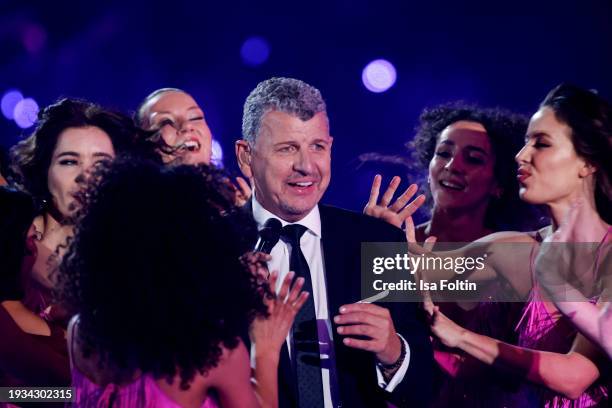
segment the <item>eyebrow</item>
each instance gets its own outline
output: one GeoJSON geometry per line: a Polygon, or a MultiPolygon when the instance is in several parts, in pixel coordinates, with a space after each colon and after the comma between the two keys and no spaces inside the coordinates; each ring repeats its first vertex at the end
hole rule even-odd
{"type": "MultiPolygon", "coordinates": [[[[154,113],[157,115],[166,114],[170,114],[173,112],[169,111],[157,111],[152,113],[154,113]]],[[[201,108],[199,106],[195,105],[190,107],[186,110],[201,110],[201,108]]]]}
{"type": "MultiPolygon", "coordinates": [[[[79,153],[72,151],[66,151],[58,154],[55,158],[57,159],[61,157],[67,156],[72,157],[79,157],[80,155],[79,153]]],[[[95,152],[94,154],[93,152],[93,157],[98,157],[113,158],[113,156],[107,153],[103,152],[95,152]]]]}
{"type": "MultiPolygon", "coordinates": [[[[284,141],[278,142],[273,144],[273,146],[276,146],[288,144],[300,144],[300,142],[295,140],[286,140],[288,141],[284,141]]],[[[330,140],[328,139],[320,138],[312,141],[311,143],[324,143],[329,144],[330,142],[330,140]]]]}
{"type": "Polygon", "coordinates": [[[543,131],[537,131],[531,134],[527,134],[525,137],[525,142],[529,141],[531,139],[539,137],[551,137],[549,134],[543,131]]]}
{"type": "MultiPolygon", "coordinates": [[[[491,154],[484,149],[478,146],[472,145],[468,145],[464,148],[466,149],[478,151],[486,155],[487,155],[491,154]]],[[[455,146],[457,144],[456,143],[450,140],[444,140],[439,143],[441,145],[443,144],[451,146],[455,146]]]]}
{"type": "Polygon", "coordinates": [[[471,145],[467,145],[469,146],[466,146],[466,149],[477,151],[478,151],[485,155],[489,155],[489,152],[488,152],[484,149],[480,147],[471,145]]]}

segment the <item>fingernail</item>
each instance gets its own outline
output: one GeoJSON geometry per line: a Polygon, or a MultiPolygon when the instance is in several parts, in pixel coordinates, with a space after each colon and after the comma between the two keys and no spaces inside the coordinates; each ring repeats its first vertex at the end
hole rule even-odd
{"type": "Polygon", "coordinates": [[[344,329],[343,327],[338,327],[337,330],[338,333],[342,333],[344,329]]]}
{"type": "Polygon", "coordinates": [[[349,345],[350,341],[348,338],[344,338],[343,341],[343,342],[345,345],[349,345]]]}
{"type": "Polygon", "coordinates": [[[346,307],[342,306],[344,307],[340,307],[340,309],[339,309],[341,313],[344,313],[346,311],[346,307]]]}
{"type": "Polygon", "coordinates": [[[335,316],[334,318],[334,322],[337,323],[341,322],[340,321],[340,317],[339,316],[335,316]]]}

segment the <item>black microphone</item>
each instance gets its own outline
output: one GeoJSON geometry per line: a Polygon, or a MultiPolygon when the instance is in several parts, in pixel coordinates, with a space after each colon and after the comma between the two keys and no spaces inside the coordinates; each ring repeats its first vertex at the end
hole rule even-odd
{"type": "Polygon", "coordinates": [[[269,254],[278,241],[280,237],[282,226],[281,222],[275,218],[269,218],[265,223],[262,229],[258,233],[259,237],[255,246],[254,249],[255,252],[263,252],[269,254]]]}

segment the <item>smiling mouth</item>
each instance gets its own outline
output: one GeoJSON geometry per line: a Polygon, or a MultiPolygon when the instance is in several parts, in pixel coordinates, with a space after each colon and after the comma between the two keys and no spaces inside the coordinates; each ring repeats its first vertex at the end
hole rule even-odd
{"type": "Polygon", "coordinates": [[[178,146],[177,150],[182,151],[194,152],[198,152],[201,148],[201,144],[198,141],[194,140],[189,140],[184,142],[178,146]]]}
{"type": "Polygon", "coordinates": [[[444,187],[455,191],[462,191],[465,189],[465,185],[460,184],[456,183],[450,181],[442,180],[439,184],[444,187]]]}
{"type": "Polygon", "coordinates": [[[288,184],[291,186],[295,187],[306,188],[311,186],[314,185],[314,182],[289,182],[288,184]]]}

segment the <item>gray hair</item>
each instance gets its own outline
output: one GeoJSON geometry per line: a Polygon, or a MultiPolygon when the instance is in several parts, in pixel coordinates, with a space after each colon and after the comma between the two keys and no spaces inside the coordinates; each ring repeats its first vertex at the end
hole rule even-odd
{"type": "Polygon", "coordinates": [[[296,116],[303,121],[310,120],[315,114],[326,111],[326,106],[319,90],[312,86],[298,79],[275,77],[259,83],[247,98],[244,105],[242,127],[242,138],[253,145],[260,130],[262,119],[265,114],[271,111],[278,111],[296,116]]]}

